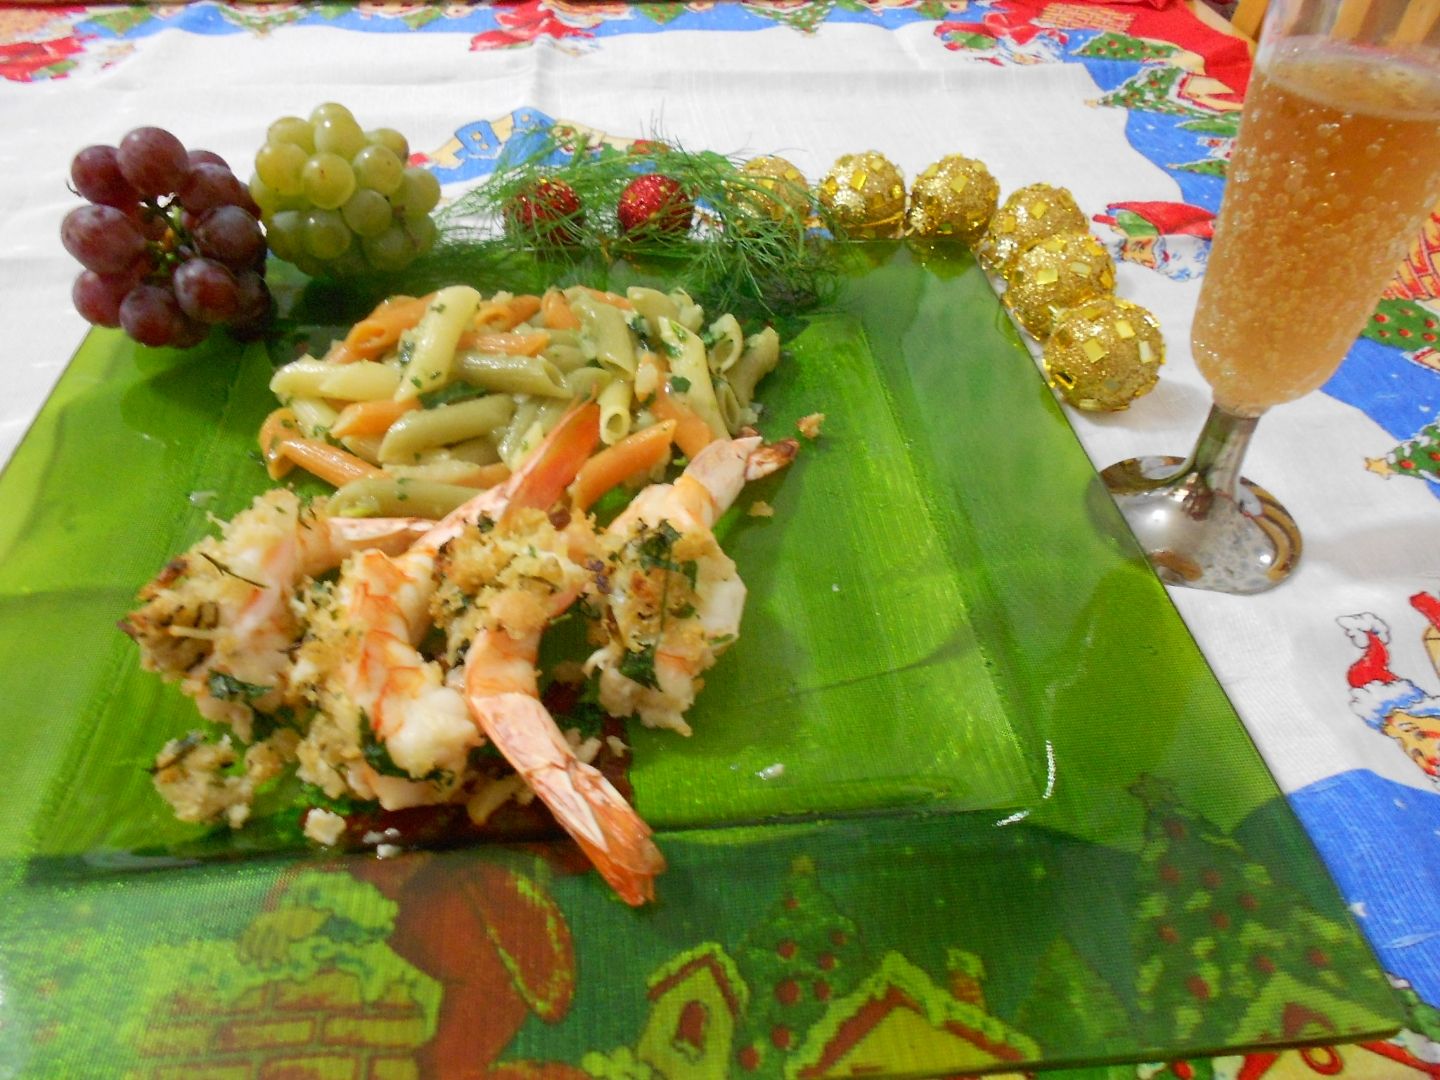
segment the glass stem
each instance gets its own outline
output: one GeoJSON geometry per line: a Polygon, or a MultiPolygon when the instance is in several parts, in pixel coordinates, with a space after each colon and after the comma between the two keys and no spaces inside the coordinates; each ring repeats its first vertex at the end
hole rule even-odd
{"type": "Polygon", "coordinates": [[[1237,504],[1241,467],[1252,436],[1259,421],[1259,415],[1246,416],[1230,412],[1217,404],[1213,404],[1189,459],[1181,468],[1179,475],[1192,477],[1191,497],[1195,516],[1203,516],[1209,512],[1211,499],[1217,494],[1237,504]]]}

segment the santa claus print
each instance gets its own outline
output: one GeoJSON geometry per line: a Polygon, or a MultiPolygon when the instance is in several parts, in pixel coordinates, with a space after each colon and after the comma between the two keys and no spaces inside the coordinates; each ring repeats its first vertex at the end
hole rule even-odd
{"type": "MultiPolygon", "coordinates": [[[[1362,654],[1348,669],[1351,709],[1373,729],[1395,739],[1410,760],[1440,785],[1440,696],[1428,694],[1413,682],[1390,671],[1390,628],[1376,615],[1368,612],[1339,618],[1338,623],[1362,654]]],[[[1421,639],[1433,664],[1440,673],[1440,599],[1421,591],[1410,598],[1411,605],[1427,620],[1421,639]]]]}

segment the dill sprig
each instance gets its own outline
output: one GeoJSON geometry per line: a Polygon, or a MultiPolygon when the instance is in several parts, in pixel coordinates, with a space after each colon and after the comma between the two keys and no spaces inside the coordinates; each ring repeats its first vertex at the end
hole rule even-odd
{"type": "Polygon", "coordinates": [[[770,319],[798,314],[829,296],[834,282],[834,260],[822,239],[831,224],[799,185],[779,199],[759,179],[742,171],[740,161],[714,152],[690,152],[660,141],[644,141],[625,151],[606,144],[574,146],[552,132],[533,142],[525,156],[501,163],[490,179],[461,197],[440,215],[441,237],[435,251],[416,268],[428,276],[461,278],[477,264],[493,264],[502,249],[522,248],[543,260],[556,283],[598,284],[597,275],[613,282],[617,265],[622,279],[661,279],[684,288],[708,310],[770,319]],[[615,213],[622,190],[637,176],[652,172],[673,178],[695,202],[695,224],[685,238],[644,227],[622,236],[615,213]],[[521,197],[533,193],[544,178],[565,183],[575,193],[582,210],[571,219],[522,224],[513,210],[521,197]]]}

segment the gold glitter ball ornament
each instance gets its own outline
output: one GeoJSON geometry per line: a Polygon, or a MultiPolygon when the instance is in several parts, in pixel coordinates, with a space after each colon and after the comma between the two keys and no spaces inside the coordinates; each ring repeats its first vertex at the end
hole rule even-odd
{"type": "Polygon", "coordinates": [[[731,196],[734,203],[745,212],[777,221],[794,220],[803,223],[810,214],[810,193],[807,180],[796,166],[782,157],[766,155],[746,161],[740,168],[740,181],[733,186],[731,196]]]}
{"type": "Polygon", "coordinates": [[[1096,238],[1087,233],[1064,233],[1043,239],[1021,253],[1011,265],[1004,301],[1024,328],[1041,340],[1049,336],[1059,315],[1086,300],[1112,293],[1115,285],[1115,266],[1110,254],[1096,238]]]}
{"type": "Polygon", "coordinates": [[[977,247],[977,251],[986,263],[1003,275],[1017,256],[1038,241],[1060,233],[1088,232],[1088,221],[1068,190],[1044,184],[1032,184],[1014,191],[995,213],[983,238],[977,247]]]}
{"type": "Polygon", "coordinates": [[[1061,315],[1043,350],[1044,368],[1050,383],[1073,406],[1088,411],[1119,411],[1153,388],[1158,380],[1158,369],[1164,358],[1164,345],[1158,321],[1147,309],[1128,301],[1112,296],[1089,300],[1061,315]]]}
{"type": "Polygon", "coordinates": [[[924,238],[955,238],[971,246],[984,234],[997,208],[999,200],[999,184],[982,162],[959,155],[949,155],[926,168],[913,183],[906,218],[907,233],[924,238]]]}
{"type": "Polygon", "coordinates": [[[903,175],[897,167],[877,151],[840,156],[818,185],[818,200],[832,215],[836,223],[847,235],[865,238],[887,238],[899,235],[904,219],[906,196],[903,175]]]}

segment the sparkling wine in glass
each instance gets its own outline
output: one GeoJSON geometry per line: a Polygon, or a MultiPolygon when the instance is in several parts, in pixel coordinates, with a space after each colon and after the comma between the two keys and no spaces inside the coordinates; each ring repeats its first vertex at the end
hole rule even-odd
{"type": "Polygon", "coordinates": [[[1358,336],[1440,192],[1440,5],[1429,0],[1273,0],[1263,31],[1192,331],[1192,354],[1214,393],[1211,411],[1189,458],[1153,457],[1124,460],[1101,475],[1163,581],[1236,594],[1261,592],[1283,581],[1298,562],[1302,540],[1292,517],[1267,491],[1240,477],[1240,464],[1259,418],[1267,409],[1310,393],[1328,379],[1358,336]]]}

